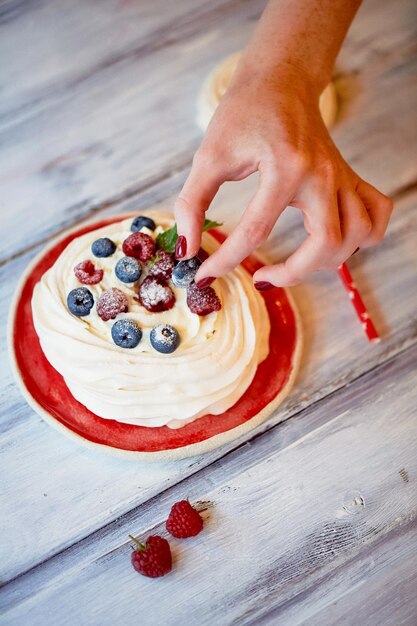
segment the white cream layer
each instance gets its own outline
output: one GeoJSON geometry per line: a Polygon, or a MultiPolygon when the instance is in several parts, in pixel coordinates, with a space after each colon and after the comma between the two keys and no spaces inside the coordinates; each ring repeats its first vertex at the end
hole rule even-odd
{"type": "MultiPolygon", "coordinates": [[[[71,242],[35,287],[32,302],[34,324],[43,350],[50,363],[63,377],[74,397],[98,416],[126,423],[151,427],[166,426],[178,428],[205,414],[221,414],[233,405],[244,393],[252,381],[258,365],[268,354],[270,323],[263,299],[254,288],[251,276],[241,267],[214,282],[213,286],[222,303],[222,310],[201,317],[191,312],[186,303],[186,290],[172,287],[177,301],[173,309],[162,313],[149,313],[136,299],[137,285],[126,285],[117,279],[114,272],[115,263],[123,256],[121,244],[130,233],[131,218],[82,235],[71,242]],[[105,322],[96,314],[95,305],[88,316],[77,318],[68,311],[66,301],[69,290],[82,286],[72,271],[76,264],[90,258],[95,266],[104,270],[103,280],[97,285],[87,285],[97,302],[99,295],[108,287],[118,287],[128,296],[129,311],[116,317],[134,319],[143,330],[142,340],[135,349],[124,349],[115,345],[111,337],[111,327],[115,320],[105,322]],[[180,347],[172,355],[160,354],[151,347],[149,337],[152,326],[167,322],[177,328],[181,337],[180,347]],[[116,252],[109,258],[95,258],[91,252],[91,243],[99,237],[109,237],[118,245],[116,252]]],[[[158,224],[157,231],[142,230],[153,236],[173,225],[172,217],[166,213],[154,212],[149,214],[158,224]]],[[[211,254],[219,244],[206,232],[203,236],[203,247],[211,254]]]]}

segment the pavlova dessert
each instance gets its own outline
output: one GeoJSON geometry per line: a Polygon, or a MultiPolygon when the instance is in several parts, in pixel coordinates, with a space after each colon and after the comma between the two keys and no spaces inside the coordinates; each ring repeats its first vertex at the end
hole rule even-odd
{"type": "MultiPolygon", "coordinates": [[[[63,377],[72,395],[97,416],[123,423],[141,426],[178,428],[207,414],[219,415],[234,405],[250,386],[259,364],[267,357],[269,349],[270,321],[263,297],[254,289],[251,275],[241,266],[204,289],[198,289],[193,278],[205,257],[214,252],[219,244],[208,231],[203,234],[202,247],[196,258],[177,262],[173,255],[177,234],[173,219],[169,214],[154,212],[118,221],[78,237],[71,242],[35,287],[32,300],[33,321],[43,351],[49,362],[63,377]]],[[[206,221],[205,231],[216,225],[206,221]]]]}

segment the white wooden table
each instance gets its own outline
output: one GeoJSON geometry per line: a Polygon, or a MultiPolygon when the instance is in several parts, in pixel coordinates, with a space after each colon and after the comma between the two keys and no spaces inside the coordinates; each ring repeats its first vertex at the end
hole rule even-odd
{"type": "MultiPolygon", "coordinates": [[[[394,197],[396,209],[385,240],[379,247],[354,256],[349,266],[384,339],[378,346],[368,345],[335,274],[321,274],[293,290],[303,317],[306,340],[301,374],[288,400],[269,421],[243,439],[207,455],[177,463],[148,465],[114,459],[77,446],[48,427],[24,402],[11,376],[2,332],[1,357],[1,436],[0,623],[10,625],[127,625],[284,624],[417,624],[417,389],[416,100],[415,9],[413,0],[365,0],[338,59],[336,83],[340,98],[340,117],[332,133],[344,154],[361,175],[394,197]],[[170,576],[156,580],[142,578],[131,569],[129,533],[142,537],[161,531],[170,505],[183,497],[207,503],[205,531],[191,541],[171,541],[176,564],[170,576]]],[[[219,60],[244,45],[265,2],[258,0],[100,0],[4,1],[0,5],[0,86],[1,318],[4,329],[9,301],[21,272],[48,240],[84,218],[160,205],[169,208],[184,179],[201,136],[194,122],[196,95],[206,74],[219,60]]],[[[256,180],[224,187],[210,212],[230,229],[237,222],[256,180]]],[[[303,233],[297,212],[288,210],[264,250],[274,260],[292,249],[303,233]]]]}

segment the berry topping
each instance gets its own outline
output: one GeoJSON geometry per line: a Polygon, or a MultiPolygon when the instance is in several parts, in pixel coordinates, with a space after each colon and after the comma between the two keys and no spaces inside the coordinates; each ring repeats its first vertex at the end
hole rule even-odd
{"type": "Polygon", "coordinates": [[[111,239],[107,238],[101,238],[94,241],[91,247],[92,253],[97,257],[109,257],[114,253],[116,249],[116,245],[111,239]]]}
{"type": "Polygon", "coordinates": [[[136,281],[140,278],[142,272],[142,268],[139,262],[136,258],[132,257],[122,257],[117,263],[115,267],[115,273],[118,279],[125,283],[132,283],[136,281]]]}
{"type": "Polygon", "coordinates": [[[180,337],[178,331],[172,326],[167,324],[163,324],[152,328],[150,335],[150,342],[154,349],[161,353],[165,353],[166,354],[174,352],[177,348],[180,342],[180,337]]]}
{"type": "Polygon", "coordinates": [[[152,237],[151,237],[145,233],[137,232],[133,232],[123,243],[123,251],[126,256],[134,257],[144,262],[149,261],[155,252],[156,246],[155,242],[152,237]]]}
{"type": "Polygon", "coordinates": [[[115,322],[112,327],[111,333],[114,343],[118,346],[124,348],[135,348],[141,340],[142,336],[142,331],[135,321],[128,319],[122,319],[115,322]]]}
{"type": "Polygon", "coordinates": [[[116,317],[120,313],[128,311],[128,302],[127,298],[123,292],[116,288],[109,288],[101,294],[97,304],[97,313],[103,321],[107,321],[116,317]]]}
{"type": "Polygon", "coordinates": [[[155,261],[149,270],[149,275],[162,280],[170,280],[172,273],[175,263],[173,256],[169,253],[162,250],[158,250],[155,261]]]}
{"type": "Polygon", "coordinates": [[[196,256],[201,262],[202,263],[209,257],[209,253],[205,250],[202,248],[200,248],[199,251],[196,256]]]}
{"type": "Polygon", "coordinates": [[[129,536],[137,545],[136,549],[132,552],[131,559],[132,564],[135,570],[141,574],[148,577],[154,578],[163,576],[171,571],[172,567],[172,559],[170,547],[167,540],[159,536],[150,536],[144,545],[130,535],[129,536]]]}
{"type": "Polygon", "coordinates": [[[74,268],[74,273],[77,278],[81,283],[86,284],[96,284],[100,282],[103,277],[103,270],[95,268],[94,264],[90,260],[86,260],[77,264],[74,268]]]}
{"type": "Polygon", "coordinates": [[[143,228],[145,227],[152,231],[156,230],[156,225],[154,221],[150,218],[145,216],[137,216],[132,222],[131,227],[131,231],[134,232],[139,231],[143,228]]]}
{"type": "Polygon", "coordinates": [[[89,314],[94,304],[94,299],[92,293],[87,288],[83,287],[79,287],[70,291],[67,297],[67,305],[71,313],[79,317],[90,315],[89,314]]]}
{"type": "Polygon", "coordinates": [[[159,280],[152,277],[147,277],[140,286],[139,291],[139,298],[142,305],[150,312],[161,312],[171,309],[175,303],[175,296],[170,287],[162,281],[159,280]]]}
{"type": "Polygon", "coordinates": [[[181,288],[185,288],[192,283],[199,267],[200,267],[201,263],[198,257],[194,257],[188,260],[180,261],[175,267],[172,272],[172,281],[175,286],[181,288]]]}
{"type": "Polygon", "coordinates": [[[182,500],[172,506],[166,525],[167,531],[176,538],[185,538],[197,535],[203,529],[203,520],[199,514],[191,505],[187,500],[182,500]]]}
{"type": "Polygon", "coordinates": [[[203,316],[215,311],[221,310],[221,303],[216,293],[212,287],[208,287],[200,289],[193,283],[187,288],[187,304],[190,310],[198,315],[203,316]]]}

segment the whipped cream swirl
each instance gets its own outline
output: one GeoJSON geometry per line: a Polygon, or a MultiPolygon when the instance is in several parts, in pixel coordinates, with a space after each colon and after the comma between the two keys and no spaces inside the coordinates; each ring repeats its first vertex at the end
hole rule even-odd
{"type": "MultiPolygon", "coordinates": [[[[90,232],[73,240],[35,287],[32,302],[34,324],[44,353],[51,364],[62,376],[74,397],[99,417],[125,423],[151,427],[167,426],[177,428],[206,414],[221,414],[237,402],[252,382],[258,365],[268,355],[270,324],[263,297],[254,289],[251,275],[241,266],[212,284],[222,303],[222,310],[201,317],[191,312],[186,303],[186,290],[171,286],[176,296],[175,307],[162,313],[150,313],[137,301],[137,285],[121,283],[115,276],[114,269],[117,262],[123,256],[122,243],[129,236],[132,217],[90,232]],[[116,346],[111,338],[111,328],[115,320],[104,321],[96,314],[96,304],[101,292],[111,287],[117,287],[125,293],[129,302],[129,311],[116,316],[135,320],[143,331],[142,340],[136,348],[126,349],[116,346]],[[72,271],[76,264],[90,258],[95,266],[105,272],[102,281],[95,285],[85,285],[94,295],[95,305],[88,316],[77,318],[69,312],[66,302],[69,291],[81,285],[72,271]],[[153,327],[165,323],[174,326],[180,334],[181,344],[173,354],[160,354],[150,345],[150,332],[153,327]],[[116,253],[106,258],[95,258],[90,251],[92,242],[101,237],[110,237],[117,245],[116,253]]],[[[173,225],[173,218],[168,214],[153,211],[149,214],[158,225],[157,231],[141,230],[154,237],[173,225]]],[[[204,233],[202,245],[211,255],[219,245],[209,233],[204,233]]]]}

